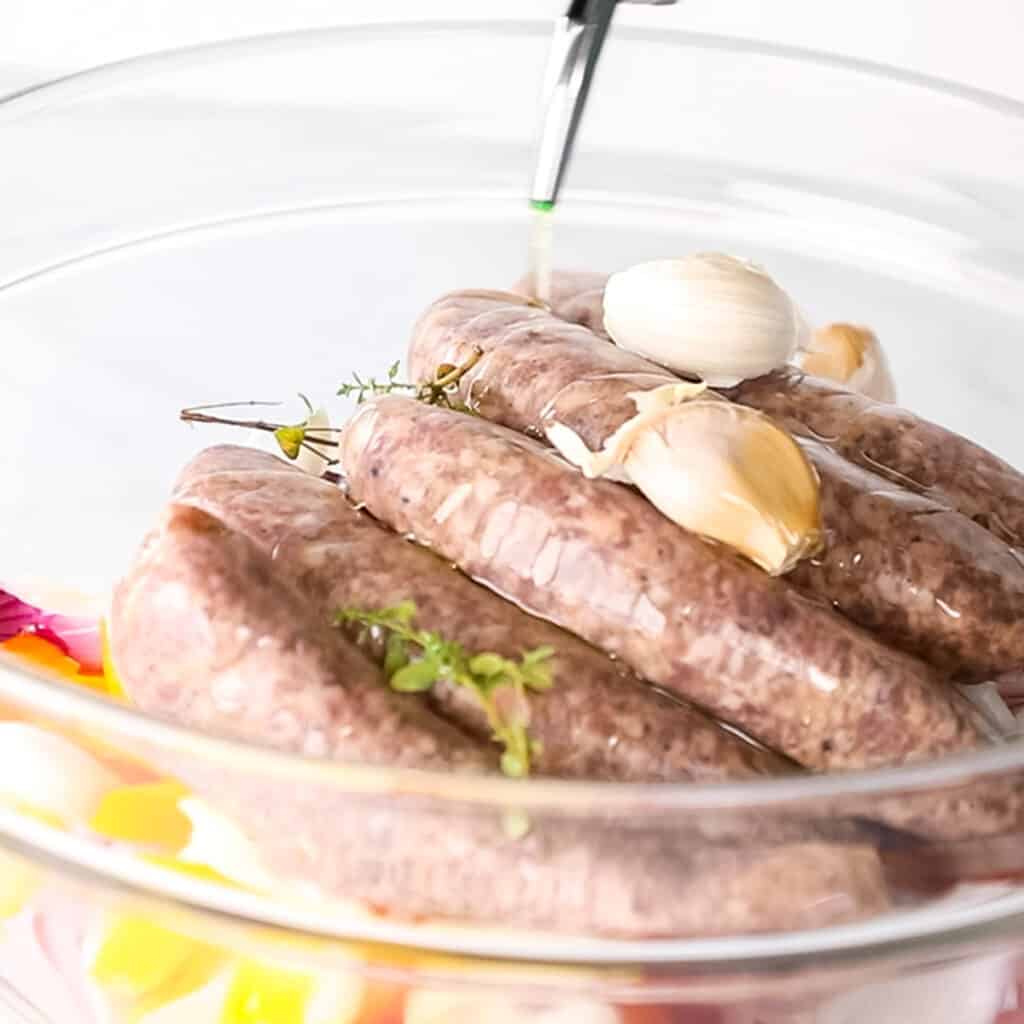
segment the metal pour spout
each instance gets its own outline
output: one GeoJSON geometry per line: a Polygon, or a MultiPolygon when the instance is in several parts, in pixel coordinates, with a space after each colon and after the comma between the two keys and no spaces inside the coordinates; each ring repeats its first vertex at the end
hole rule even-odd
{"type": "MultiPolygon", "coordinates": [[[[571,0],[567,11],[556,23],[546,77],[544,110],[535,171],[530,196],[532,207],[549,210],[556,201],[571,158],[574,141],[600,54],[615,11],[617,0],[571,0]]],[[[626,2],[660,5],[671,4],[676,0],[620,0],[626,2]]]]}

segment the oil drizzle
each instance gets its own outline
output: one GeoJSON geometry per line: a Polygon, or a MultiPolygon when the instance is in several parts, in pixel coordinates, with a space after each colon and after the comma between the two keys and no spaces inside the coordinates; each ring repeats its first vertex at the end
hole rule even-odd
{"type": "Polygon", "coordinates": [[[534,297],[545,304],[550,303],[552,266],[552,221],[554,205],[551,201],[536,201],[531,201],[532,219],[529,246],[529,262],[531,289],[534,297]]]}

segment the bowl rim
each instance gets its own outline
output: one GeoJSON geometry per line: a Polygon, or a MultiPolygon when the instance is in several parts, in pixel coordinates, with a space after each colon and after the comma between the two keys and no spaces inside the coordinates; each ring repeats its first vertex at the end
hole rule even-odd
{"type": "Polygon", "coordinates": [[[464,805],[554,813],[589,813],[599,806],[603,813],[643,810],[645,814],[688,811],[733,812],[751,807],[785,809],[787,805],[866,796],[890,797],[966,785],[1024,767],[1024,741],[1004,741],[984,749],[899,766],[841,773],[757,777],[745,781],[679,782],[604,782],[546,778],[512,779],[497,775],[456,774],[433,770],[388,767],[318,758],[206,733],[149,714],[75,685],[0,648],[0,698],[54,720],[65,721],[178,752],[186,750],[209,761],[274,777],[335,786],[359,793],[397,794],[464,805]]]}
{"type": "MultiPolygon", "coordinates": [[[[896,910],[858,921],[799,931],[672,939],[628,940],[537,932],[430,919],[414,924],[399,917],[339,916],[335,904],[298,903],[175,872],[126,853],[112,851],[80,835],[65,832],[0,805],[0,851],[29,860],[36,869],[54,866],[66,880],[136,900],[150,901],[230,928],[255,924],[293,938],[297,933],[316,939],[383,949],[417,950],[501,970],[503,965],[579,968],[611,972],[608,979],[589,980],[616,984],[623,969],[659,968],[670,973],[636,978],[626,988],[679,984],[690,994],[696,978],[728,979],[730,974],[785,979],[808,962],[823,972],[863,969],[884,958],[888,970],[898,958],[912,963],[926,953],[931,964],[961,958],[967,953],[999,952],[1007,939],[1019,940],[1024,922],[1024,890],[1003,884],[975,887],[965,898],[896,910]],[[685,968],[688,974],[673,978],[671,968],[685,968]]],[[[422,973],[429,977],[429,962],[422,973]]]]}
{"type": "MultiPolygon", "coordinates": [[[[588,813],[599,803],[603,813],[633,809],[641,803],[645,812],[709,811],[775,807],[843,797],[891,796],[962,784],[1024,768],[1024,742],[1008,741],[985,749],[924,762],[847,773],[700,783],[615,783],[543,779],[515,780],[332,762],[206,734],[149,715],[72,686],[0,649],[0,697],[46,716],[200,756],[246,770],[371,793],[413,795],[437,801],[564,813],[588,813]]],[[[481,19],[465,18],[367,22],[240,37],[136,56],[66,75],[0,96],[0,131],[6,122],[153,74],[239,56],[252,56],[314,43],[332,44],[360,38],[410,36],[438,30],[538,37],[551,30],[548,19],[481,19]]],[[[838,70],[939,94],[1024,122],[1024,101],[923,73],[860,58],[824,53],[808,48],[677,29],[653,30],[630,25],[620,27],[617,34],[637,42],[752,55],[838,70]]],[[[665,946],[664,962],[693,959],[700,944],[754,942],[742,935],[725,939],[629,943],[647,961],[657,947],[665,946]],[[692,947],[685,957],[679,955],[680,946],[692,947]]],[[[11,816],[0,809],[0,835],[6,845],[39,852],[73,866],[76,859],[64,851],[44,851],[29,834],[14,829],[11,816]]],[[[1002,919],[1024,919],[1024,893],[1006,898],[1002,919]]],[[[207,910],[211,902],[192,896],[176,897],[207,910]]],[[[764,940],[758,938],[756,958],[765,957],[764,940]]],[[[823,929],[812,933],[819,938],[826,932],[844,929],[823,929]]],[[[165,887],[147,890],[164,896],[165,887]]]]}
{"type": "MultiPolygon", "coordinates": [[[[288,48],[299,43],[328,43],[340,38],[418,35],[428,31],[485,32],[492,35],[539,36],[550,34],[553,19],[537,16],[533,18],[498,18],[482,15],[477,18],[458,16],[443,18],[358,20],[347,23],[230,37],[186,46],[152,51],[104,63],[37,82],[0,95],[0,122],[114,84],[139,72],[156,73],[248,51],[248,55],[288,48]]],[[[677,27],[648,28],[630,24],[615,26],[616,37],[660,45],[671,44],[767,57],[840,70],[914,87],[971,103],[1010,116],[1024,119],[1024,100],[955,80],[870,59],[796,45],[718,33],[703,32],[677,27]]]]}

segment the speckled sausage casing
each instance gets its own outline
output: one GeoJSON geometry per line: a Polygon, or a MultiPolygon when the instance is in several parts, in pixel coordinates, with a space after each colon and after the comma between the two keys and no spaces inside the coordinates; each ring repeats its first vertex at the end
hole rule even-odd
{"type": "Polygon", "coordinates": [[[891,764],[967,749],[980,740],[967,707],[920,662],[888,648],[776,578],[676,527],[633,491],[608,481],[587,479],[538,444],[484,420],[388,396],[363,408],[346,428],[340,452],[353,497],[399,532],[408,532],[502,594],[623,659],[640,674],[697,703],[809,767],[828,770],[891,764]]]}
{"type": "Polygon", "coordinates": [[[502,927],[632,939],[723,935],[812,928],[871,916],[889,907],[885,880],[878,854],[871,847],[810,841],[761,846],[695,845],[674,844],[648,816],[645,828],[621,817],[602,823],[530,813],[530,833],[515,839],[507,833],[501,808],[464,807],[453,801],[432,803],[401,792],[358,794],[319,785],[290,786],[274,779],[230,778],[194,760],[177,765],[179,775],[218,808],[245,825],[276,875],[313,883],[327,896],[358,901],[397,919],[469,921],[502,927]]]}
{"type": "MultiPolygon", "coordinates": [[[[825,380],[809,376],[797,368],[786,367],[725,392],[731,399],[768,413],[793,433],[817,438],[846,458],[902,486],[925,494],[975,521],[1012,547],[1024,548],[1024,474],[975,443],[908,410],[868,398],[825,380]]],[[[556,315],[588,327],[603,336],[603,287],[609,275],[559,270],[552,275],[551,309],[556,315]]],[[[529,283],[523,278],[513,288],[528,295],[529,283]]]]}
{"type": "MultiPolygon", "coordinates": [[[[552,646],[553,690],[530,697],[530,734],[543,744],[532,765],[535,774],[623,781],[715,780],[788,770],[785,761],[742,741],[695,709],[676,702],[645,685],[623,665],[549,623],[529,615],[480,586],[429,551],[399,537],[350,504],[337,487],[303,473],[268,453],[222,445],[202,453],[185,468],[175,490],[175,502],[203,508],[248,537],[263,550],[274,554],[275,567],[307,595],[322,622],[330,621],[338,607],[382,608],[410,599],[417,605],[417,626],[437,631],[471,651],[495,651],[511,658],[540,646],[552,646]]],[[[440,711],[486,741],[491,734],[478,702],[463,688],[437,683],[430,696],[440,711]]]]}
{"type": "Polygon", "coordinates": [[[198,508],[171,504],[158,528],[147,538],[133,567],[115,590],[110,621],[113,658],[132,702],[143,710],[211,732],[313,756],[375,764],[484,772],[496,768],[495,752],[433,714],[423,702],[390,691],[377,667],[344,635],[324,623],[305,598],[277,573],[269,557],[244,537],[198,508]]]}
{"type": "MultiPolygon", "coordinates": [[[[529,833],[517,838],[508,833],[504,807],[423,799],[424,784],[396,779],[394,790],[349,788],[342,774],[328,785],[315,774],[300,782],[288,774],[260,776],[250,766],[239,773],[231,759],[216,764],[173,747],[157,747],[150,758],[241,824],[277,878],[316,884],[322,894],[413,918],[432,916],[503,925],[625,937],[704,935],[811,927],[857,918],[885,909],[887,898],[879,859],[871,848],[809,841],[762,845],[688,847],[684,839],[665,835],[640,811],[637,822],[531,815],[529,833]]],[[[394,766],[479,771],[493,766],[493,754],[432,715],[419,700],[391,693],[372,664],[337,631],[321,624],[305,596],[280,577],[272,559],[245,537],[196,507],[172,504],[115,596],[111,635],[117,666],[134,700],[144,709],[190,726],[291,751],[394,766]]]]}
{"type": "Polygon", "coordinates": [[[818,438],[844,457],[903,486],[926,495],[962,513],[1011,546],[1024,549],[1024,475],[982,447],[949,430],[900,407],[879,402],[788,366],[763,377],[744,382],[727,393],[730,398],[768,413],[794,433],[818,438]]]}
{"type": "MultiPolygon", "coordinates": [[[[810,594],[824,600],[889,643],[926,660],[944,673],[972,683],[1024,666],[1024,563],[1004,544],[978,524],[923,495],[915,494],[842,458],[824,444],[804,438],[800,441],[819,474],[826,547],[816,559],[803,562],[786,578],[810,594]]],[[[428,376],[439,362],[461,362],[474,345],[486,354],[462,381],[462,398],[487,418],[538,437],[552,420],[570,427],[594,450],[637,410],[631,395],[678,380],[666,370],[606,343],[578,325],[568,324],[501,293],[476,292],[448,295],[432,305],[419,321],[410,348],[411,370],[417,378],[428,376]]]]}

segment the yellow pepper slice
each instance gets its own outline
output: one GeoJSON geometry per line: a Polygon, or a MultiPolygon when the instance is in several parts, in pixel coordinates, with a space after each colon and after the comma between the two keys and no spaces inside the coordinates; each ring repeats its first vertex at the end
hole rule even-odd
{"type": "Polygon", "coordinates": [[[187,844],[193,831],[190,820],[179,807],[179,802],[191,792],[179,782],[169,780],[160,782],[123,786],[106,794],[93,814],[89,823],[92,830],[110,839],[148,845],[169,854],[179,853],[187,844]]]}
{"type": "Polygon", "coordinates": [[[227,958],[222,950],[168,929],[141,915],[125,914],[112,920],[97,951],[91,969],[92,977],[117,1001],[128,1008],[134,1016],[183,997],[209,981],[223,966],[227,958]]]}
{"type": "Polygon", "coordinates": [[[305,1024],[306,1010],[316,982],[310,974],[266,965],[247,959],[239,964],[231,984],[219,1024],[305,1024]]]}

